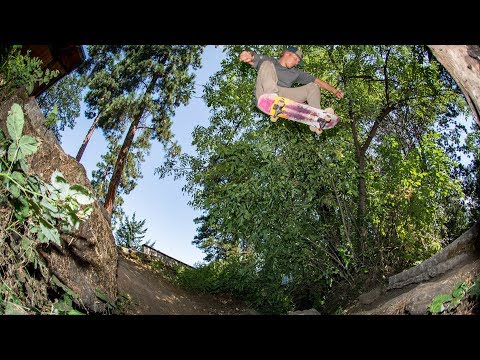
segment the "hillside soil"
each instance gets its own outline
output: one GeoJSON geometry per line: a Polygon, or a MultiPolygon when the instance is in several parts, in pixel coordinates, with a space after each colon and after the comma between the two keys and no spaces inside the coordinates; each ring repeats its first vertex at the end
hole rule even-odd
{"type": "Polygon", "coordinates": [[[189,292],[175,285],[165,276],[161,272],[152,270],[149,266],[137,260],[126,257],[123,253],[119,252],[117,276],[119,297],[127,299],[121,307],[122,314],[129,315],[252,315],[257,313],[243,303],[224,296],[216,296],[209,294],[197,294],[189,292]]]}
{"type": "MultiPolygon", "coordinates": [[[[126,299],[121,307],[121,313],[128,315],[259,315],[256,311],[250,308],[244,303],[226,296],[193,293],[181,288],[173,283],[168,277],[168,271],[156,271],[143,261],[119,252],[118,268],[117,272],[118,280],[118,290],[120,298],[126,299]]],[[[419,284],[411,284],[402,288],[387,290],[385,285],[376,287],[367,293],[363,294],[337,314],[352,315],[428,315],[428,308],[434,297],[440,294],[450,294],[458,283],[465,282],[470,285],[480,274],[480,257],[472,256],[463,263],[441,275],[419,284]]],[[[454,314],[480,314],[478,301],[473,301],[465,297],[459,306],[455,309],[454,314]]],[[[309,309],[315,313],[302,311],[288,314],[309,315],[321,315],[314,309],[309,309]]]]}

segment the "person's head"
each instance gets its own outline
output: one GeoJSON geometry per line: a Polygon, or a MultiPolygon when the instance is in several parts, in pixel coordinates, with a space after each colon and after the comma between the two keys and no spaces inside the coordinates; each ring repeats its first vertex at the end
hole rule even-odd
{"type": "Polygon", "coordinates": [[[286,68],[291,68],[299,64],[302,65],[303,63],[303,53],[301,49],[293,46],[288,46],[283,52],[279,59],[283,66],[288,67],[286,68]]]}

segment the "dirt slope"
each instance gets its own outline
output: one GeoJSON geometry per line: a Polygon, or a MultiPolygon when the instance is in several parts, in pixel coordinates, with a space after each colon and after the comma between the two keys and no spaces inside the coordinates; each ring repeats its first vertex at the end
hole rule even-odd
{"type": "Polygon", "coordinates": [[[253,310],[248,309],[245,305],[240,302],[225,298],[210,295],[192,294],[174,285],[159,273],[150,270],[139,262],[135,262],[119,252],[118,268],[117,272],[118,278],[118,290],[120,295],[128,295],[130,299],[130,303],[123,311],[124,314],[133,315],[235,315],[256,314],[253,310]]]}

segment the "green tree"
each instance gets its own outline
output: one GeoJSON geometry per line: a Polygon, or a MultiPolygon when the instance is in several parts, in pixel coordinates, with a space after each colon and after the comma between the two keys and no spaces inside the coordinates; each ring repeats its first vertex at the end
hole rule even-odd
{"type": "MultiPolygon", "coordinates": [[[[458,186],[450,177],[455,164],[447,160],[433,129],[435,121],[442,117],[451,119],[466,107],[451,80],[435,61],[431,61],[425,48],[417,46],[305,46],[305,70],[346,91],[345,98],[337,103],[331,94],[322,94],[322,105],[335,107],[342,120],[335,128],[318,135],[314,134],[304,125],[288,121],[269,122],[267,117],[256,108],[253,93],[256,72],[238,60],[238,55],[245,46],[229,46],[220,71],[213,76],[204,90],[204,98],[211,111],[210,126],[195,128],[193,136],[197,154],[173,159],[156,170],[159,175],[186,176],[187,183],[185,190],[192,194],[192,205],[204,213],[197,221],[199,228],[194,243],[205,252],[209,260],[242,263],[239,259],[247,257],[253,260],[256,274],[248,285],[266,302],[261,293],[269,293],[284,305],[286,296],[298,303],[303,299],[320,305],[334,282],[343,281],[353,287],[353,275],[365,272],[384,274],[399,266],[412,265],[437,249],[441,235],[445,231],[446,211],[453,205],[447,199],[455,199],[453,206],[463,197],[458,186]],[[398,220],[393,226],[400,231],[411,231],[411,235],[398,236],[390,243],[383,234],[393,216],[398,220]],[[421,202],[408,203],[401,195],[407,184],[415,184],[415,196],[422,195],[421,202]],[[286,287],[280,287],[281,279],[287,275],[292,279],[286,287]],[[381,254],[399,250],[398,254],[382,259],[381,254]],[[424,217],[420,203],[428,204],[428,212],[424,217]],[[405,153],[393,154],[400,149],[408,149],[405,153]],[[385,173],[384,182],[375,182],[385,173]],[[419,181],[419,174],[429,173],[419,181]]],[[[276,56],[285,46],[253,46],[256,52],[276,56]]]]}
{"type": "MultiPolygon", "coordinates": [[[[171,118],[175,113],[175,109],[182,104],[187,104],[193,91],[194,75],[192,71],[200,67],[200,56],[203,50],[203,46],[186,46],[182,45],[164,46],[89,46],[88,51],[92,60],[85,66],[90,72],[88,85],[89,89],[86,99],[90,118],[98,117],[98,124],[110,139],[116,139],[111,148],[116,148],[118,139],[124,138],[113,167],[104,200],[104,206],[109,214],[113,214],[115,201],[129,159],[128,154],[137,146],[138,151],[148,152],[152,141],[156,140],[164,145],[168,156],[177,156],[180,150],[170,130],[171,118]],[[135,143],[136,136],[139,140],[135,143]]],[[[129,158],[137,162],[142,160],[138,155],[129,158]]],[[[132,164],[131,169],[137,167],[132,164]]]]}
{"type": "Polygon", "coordinates": [[[58,140],[61,141],[61,132],[67,127],[72,129],[75,125],[75,120],[80,116],[80,111],[81,93],[84,88],[81,77],[75,70],[61,79],[53,85],[46,91],[36,98],[38,104],[47,120],[46,127],[51,129],[58,140]],[[52,116],[51,114],[55,114],[52,119],[48,121],[52,116]]]}
{"type": "Polygon", "coordinates": [[[141,246],[145,244],[150,245],[152,244],[148,242],[144,243],[143,240],[148,229],[149,228],[144,228],[146,220],[137,221],[135,217],[136,213],[134,212],[130,220],[127,214],[120,222],[115,238],[118,245],[137,250],[141,250],[141,246]]]}
{"type": "Polygon", "coordinates": [[[466,205],[469,216],[469,222],[472,226],[480,217],[480,159],[480,133],[478,129],[478,125],[473,124],[471,132],[467,135],[464,147],[466,155],[465,164],[462,164],[461,175],[464,180],[463,186],[466,196],[466,205]]]}
{"type": "Polygon", "coordinates": [[[395,130],[414,134],[417,142],[440,115],[448,115],[452,118],[460,111],[466,109],[466,105],[452,79],[446,76],[444,71],[437,61],[431,60],[427,49],[421,46],[353,46],[349,47],[331,46],[319,52],[331,60],[334,67],[339,70],[338,74],[341,85],[349,95],[345,102],[341,103],[339,112],[347,119],[352,135],[357,165],[358,193],[358,217],[360,236],[358,252],[366,253],[368,247],[366,243],[368,235],[365,221],[368,199],[367,179],[369,175],[368,158],[375,149],[376,144],[381,142],[382,135],[395,130]],[[450,109],[455,111],[450,114],[446,110],[450,109]]]}
{"type": "Polygon", "coordinates": [[[122,108],[123,104],[122,99],[123,89],[120,89],[120,81],[119,74],[115,69],[116,64],[118,63],[121,50],[121,45],[93,45],[87,47],[88,57],[81,68],[79,69],[79,73],[84,77],[88,90],[85,95],[85,99],[86,108],[85,115],[87,119],[93,119],[92,124],[83,141],[76,156],[76,160],[80,162],[84,152],[95,130],[99,126],[102,128],[110,128],[112,125],[104,125],[110,123],[125,123],[125,114],[122,108]]]}

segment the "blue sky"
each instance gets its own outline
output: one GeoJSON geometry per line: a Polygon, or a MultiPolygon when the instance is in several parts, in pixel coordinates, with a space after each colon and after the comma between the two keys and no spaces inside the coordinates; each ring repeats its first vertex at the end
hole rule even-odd
{"type": "MultiPolygon", "coordinates": [[[[196,225],[192,220],[201,214],[188,205],[190,197],[181,190],[184,184],[183,178],[175,181],[172,176],[160,180],[153,170],[162,163],[164,156],[162,146],[154,144],[149,155],[142,166],[143,178],[139,180],[136,188],[128,195],[124,196],[125,201],[123,208],[126,214],[131,218],[135,211],[136,220],[146,219],[145,228],[148,228],[144,241],[155,241],[153,247],[170,256],[190,265],[203,261],[204,253],[191,243],[196,233],[196,225]]],[[[192,139],[192,131],[196,125],[208,126],[210,114],[202,99],[198,98],[202,93],[202,86],[207,82],[209,77],[219,70],[221,61],[224,57],[221,47],[208,46],[203,53],[202,68],[196,71],[195,88],[196,92],[187,106],[179,107],[173,120],[172,130],[183,151],[193,155],[195,148],[191,145],[192,139]]],[[[74,129],[66,129],[62,134],[61,143],[65,152],[75,157],[82,142],[91,124],[91,120],[86,119],[82,108],[81,116],[77,121],[74,129]]],[[[106,144],[101,131],[96,130],[89,143],[82,158],[81,162],[90,178],[92,173],[106,148],[106,144]]]]}

